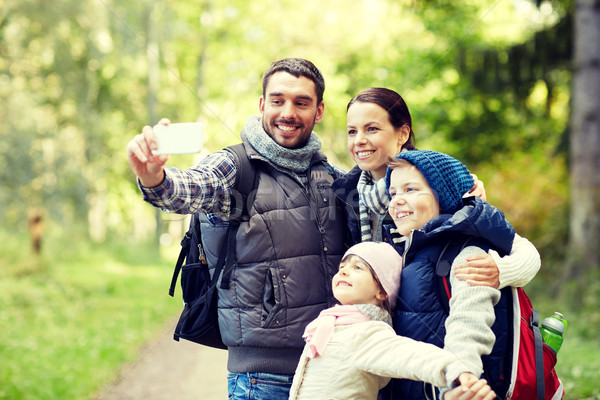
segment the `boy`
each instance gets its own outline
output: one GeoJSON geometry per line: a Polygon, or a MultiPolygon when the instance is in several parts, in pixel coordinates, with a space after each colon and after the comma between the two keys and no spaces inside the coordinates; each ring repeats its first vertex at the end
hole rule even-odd
{"type": "MultiPolygon", "coordinates": [[[[495,320],[494,306],[500,300],[500,290],[491,286],[473,285],[456,277],[454,269],[472,256],[485,253],[491,248],[497,251],[501,256],[510,253],[515,233],[501,211],[480,199],[473,197],[463,199],[463,194],[473,186],[473,179],[465,166],[457,160],[445,154],[431,151],[414,150],[401,153],[390,163],[386,176],[386,184],[390,198],[389,211],[396,229],[388,229],[388,238],[403,256],[404,264],[402,275],[403,288],[399,294],[398,306],[394,314],[394,327],[397,334],[437,345],[457,356],[460,362],[448,366],[447,376],[455,376],[461,372],[467,371],[478,377],[483,373],[482,356],[490,354],[488,358],[491,364],[499,365],[503,349],[494,347],[496,336],[506,335],[508,327],[490,329],[495,320]],[[468,238],[472,239],[471,243],[461,251],[454,260],[450,274],[451,290],[450,310],[447,316],[438,298],[435,271],[436,263],[445,245],[452,240],[464,242],[468,238]]],[[[421,382],[406,380],[394,380],[390,386],[389,398],[418,399],[434,396],[434,389],[421,382]]],[[[477,275],[477,268],[473,268],[472,275],[477,275]]]]}

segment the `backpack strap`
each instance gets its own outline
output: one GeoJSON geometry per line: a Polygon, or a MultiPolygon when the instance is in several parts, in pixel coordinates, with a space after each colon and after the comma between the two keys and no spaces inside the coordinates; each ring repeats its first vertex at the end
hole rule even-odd
{"type": "Polygon", "coordinates": [[[543,342],[541,333],[539,325],[540,325],[540,321],[538,312],[534,309],[532,309],[532,313],[530,325],[531,325],[534,334],[535,346],[535,361],[536,375],[537,397],[538,400],[545,400],[545,383],[544,372],[543,349],[543,342]]]}
{"type": "Polygon", "coordinates": [[[238,144],[227,147],[226,150],[232,152],[236,159],[236,179],[231,194],[231,207],[229,225],[228,240],[222,245],[227,247],[227,253],[220,288],[228,290],[229,286],[235,257],[235,235],[240,225],[240,222],[249,218],[249,213],[255,198],[255,189],[258,183],[258,177],[256,165],[249,159],[243,143],[238,144]]]}
{"type": "MultiPolygon", "coordinates": [[[[230,228],[226,235],[226,240],[222,247],[213,276],[213,278],[217,279],[226,260],[230,260],[225,268],[224,278],[221,284],[221,288],[228,288],[231,274],[231,268],[226,268],[233,266],[234,254],[234,247],[232,244],[241,220],[248,217],[248,213],[254,201],[254,194],[253,189],[256,187],[257,175],[255,166],[248,157],[243,143],[239,143],[228,147],[224,149],[234,154],[237,174],[231,194],[230,228]]],[[[199,223],[196,221],[199,215],[195,214],[192,217],[189,228],[187,232],[182,239],[180,253],[178,257],[172,278],[169,290],[169,295],[173,298],[179,274],[189,252],[194,229],[199,227],[199,223]]],[[[199,261],[206,264],[206,259],[200,245],[199,248],[199,261]]],[[[201,243],[199,228],[198,230],[198,243],[201,243]]]]}
{"type": "MultiPolygon", "coordinates": [[[[181,248],[174,270],[169,291],[169,296],[174,297],[175,288],[176,286],[178,277],[183,266],[186,261],[189,263],[195,262],[195,257],[193,261],[188,259],[190,256],[191,247],[193,243],[196,243],[194,240],[196,235],[197,242],[200,243],[199,230],[199,214],[195,213],[191,217],[188,230],[180,242],[181,248]]],[[[204,252],[201,246],[198,246],[198,261],[206,266],[207,264],[204,252]]]]}
{"type": "Polygon", "coordinates": [[[220,288],[225,289],[229,289],[230,280],[233,269],[233,265],[235,253],[235,239],[240,223],[239,219],[231,222],[227,233],[226,241],[222,246],[217,265],[212,279],[218,279],[218,275],[223,271],[223,275],[221,281],[220,288]]]}
{"type": "Polygon", "coordinates": [[[458,255],[472,240],[472,238],[461,241],[456,241],[452,240],[446,243],[438,257],[435,269],[437,279],[436,280],[439,298],[446,314],[449,314],[449,301],[451,297],[451,286],[449,277],[453,261],[458,255]]]}
{"type": "Polygon", "coordinates": [[[197,215],[193,215],[191,220],[190,225],[188,230],[182,239],[181,244],[181,249],[176,264],[172,278],[169,290],[169,296],[174,297],[175,288],[179,274],[186,258],[189,252],[191,237],[192,239],[192,232],[194,225],[194,219],[197,215]]]}
{"type": "Polygon", "coordinates": [[[249,159],[243,143],[239,143],[228,147],[225,150],[232,152],[236,159],[236,169],[237,173],[233,188],[231,197],[232,203],[230,215],[230,222],[236,219],[242,219],[248,217],[249,212],[254,200],[254,190],[256,186],[256,178],[257,176],[255,164],[249,159]]]}

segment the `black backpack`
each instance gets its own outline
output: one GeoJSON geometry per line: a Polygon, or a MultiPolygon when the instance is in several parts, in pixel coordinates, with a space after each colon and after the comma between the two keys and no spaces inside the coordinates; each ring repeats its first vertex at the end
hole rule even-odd
{"type": "Polygon", "coordinates": [[[202,246],[200,223],[200,213],[193,214],[188,231],[180,242],[182,247],[175,267],[169,291],[169,295],[173,297],[178,277],[181,271],[181,282],[184,307],[174,333],[174,340],[178,341],[183,339],[207,346],[224,349],[228,348],[222,342],[218,323],[217,312],[218,295],[217,282],[222,274],[221,288],[228,289],[234,259],[235,237],[241,221],[248,218],[248,212],[253,202],[252,192],[256,185],[256,167],[248,157],[243,144],[239,143],[228,147],[224,149],[233,152],[237,160],[236,166],[237,174],[235,183],[231,195],[231,210],[228,230],[225,236],[226,242],[222,245],[214,271],[211,278],[204,250],[202,246]]]}

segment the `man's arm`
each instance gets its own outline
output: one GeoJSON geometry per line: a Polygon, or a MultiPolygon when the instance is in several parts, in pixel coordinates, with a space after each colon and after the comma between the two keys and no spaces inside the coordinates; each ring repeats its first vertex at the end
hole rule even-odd
{"type": "Polygon", "coordinates": [[[139,185],[145,201],[156,207],[180,214],[188,214],[198,212],[217,214],[226,219],[229,215],[231,206],[231,190],[234,185],[237,172],[235,156],[230,151],[220,150],[207,156],[194,166],[185,170],[169,167],[164,168],[164,180],[156,187],[149,188],[139,185]]]}
{"type": "MultiPolygon", "coordinates": [[[[227,151],[219,151],[208,156],[192,168],[184,170],[165,166],[169,156],[157,156],[152,154],[152,150],[158,148],[152,127],[146,126],[141,133],[132,139],[127,145],[128,159],[131,168],[138,178],[139,186],[145,201],[164,210],[181,214],[195,213],[199,211],[221,215],[225,218],[229,216],[231,204],[230,197],[230,191],[234,184],[237,171],[235,156],[227,151]]],[[[160,123],[166,125],[170,123],[168,119],[161,119],[160,123]]]]}

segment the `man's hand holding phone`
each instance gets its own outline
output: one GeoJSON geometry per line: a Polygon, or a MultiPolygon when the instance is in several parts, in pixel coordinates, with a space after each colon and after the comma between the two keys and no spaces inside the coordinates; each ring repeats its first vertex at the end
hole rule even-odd
{"type": "Polygon", "coordinates": [[[201,150],[202,142],[202,126],[198,123],[191,123],[171,124],[168,119],[163,117],[155,127],[145,126],[140,134],[136,135],[127,145],[128,159],[131,168],[138,177],[142,185],[146,187],[156,187],[164,181],[164,166],[167,162],[170,154],[176,154],[195,153],[201,150]]]}

